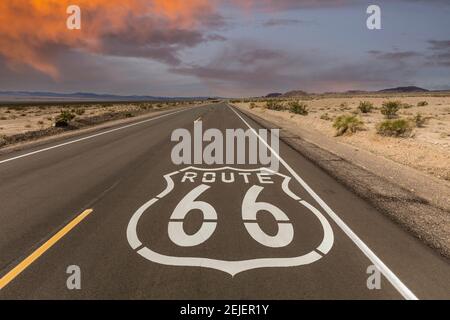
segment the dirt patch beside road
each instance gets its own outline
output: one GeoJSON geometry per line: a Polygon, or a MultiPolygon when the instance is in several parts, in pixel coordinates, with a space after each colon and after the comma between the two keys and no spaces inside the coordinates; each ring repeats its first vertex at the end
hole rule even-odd
{"type": "Polygon", "coordinates": [[[34,140],[42,139],[43,137],[54,136],[80,129],[90,127],[109,122],[124,119],[136,117],[189,106],[194,104],[193,102],[161,103],[136,102],[134,103],[100,103],[73,105],[41,105],[37,106],[31,105],[24,105],[0,106],[0,148],[19,143],[34,140]],[[62,111],[70,112],[75,118],[69,122],[65,128],[54,127],[55,121],[62,111]]]}

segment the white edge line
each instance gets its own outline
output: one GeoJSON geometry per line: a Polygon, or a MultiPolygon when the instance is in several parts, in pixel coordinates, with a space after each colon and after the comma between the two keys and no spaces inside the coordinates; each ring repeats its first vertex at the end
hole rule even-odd
{"type": "Polygon", "coordinates": [[[351,229],[309,186],[289,165],[287,162],[282,159],[280,155],[276,153],[264,139],[260,137],[256,130],[248,124],[248,123],[235,109],[228,105],[231,110],[236,114],[269,149],[279,160],[290,173],[305,189],[327,213],[330,217],[367,257],[378,269],[405,299],[410,300],[419,300],[417,296],[386,266],[382,261],[351,229]]]}
{"type": "Polygon", "coordinates": [[[105,131],[92,135],[85,137],[79,139],[73,140],[53,146],[27,153],[14,157],[3,160],[0,161],[0,164],[6,163],[15,160],[33,155],[61,147],[71,144],[94,138],[100,136],[110,133],[128,128],[159,119],[165,117],[197,108],[202,106],[196,107],[169,113],[159,116],[130,124],[117,128],[105,131]]]}

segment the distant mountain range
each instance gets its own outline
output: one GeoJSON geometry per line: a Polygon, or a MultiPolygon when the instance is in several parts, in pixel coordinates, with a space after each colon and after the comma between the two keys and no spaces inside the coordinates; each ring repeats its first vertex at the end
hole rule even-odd
{"type": "Polygon", "coordinates": [[[7,102],[34,101],[163,101],[186,100],[202,100],[210,98],[208,97],[166,97],[131,95],[124,95],[102,94],[80,92],[74,93],[65,93],[43,92],[21,91],[0,91],[0,101],[7,102]]]}
{"type": "Polygon", "coordinates": [[[408,86],[404,87],[400,87],[384,89],[377,92],[386,93],[401,93],[420,92],[431,92],[431,91],[426,89],[414,86],[408,86]]]}
{"type": "MultiPolygon", "coordinates": [[[[407,86],[403,87],[398,87],[385,89],[377,91],[350,90],[343,93],[353,94],[376,93],[414,93],[437,92],[444,92],[441,90],[429,90],[415,86],[407,86]]],[[[287,97],[285,98],[294,97],[299,97],[304,96],[309,94],[305,91],[297,90],[292,90],[294,91],[289,91],[285,93],[271,93],[265,96],[269,98],[280,97],[287,97]]],[[[325,94],[335,94],[338,92],[328,92],[325,94]]]]}

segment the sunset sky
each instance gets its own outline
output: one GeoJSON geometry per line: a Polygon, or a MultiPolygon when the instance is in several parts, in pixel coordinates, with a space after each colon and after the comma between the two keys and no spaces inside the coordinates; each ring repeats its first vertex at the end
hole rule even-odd
{"type": "Polygon", "coordinates": [[[11,90],[70,92],[82,91],[86,92],[167,96],[253,96],[296,89],[314,92],[377,89],[403,85],[415,85],[431,89],[450,89],[450,1],[446,0],[239,0],[9,0],[0,2],[0,91],[11,90]],[[371,4],[379,4],[382,10],[382,30],[372,31],[366,28],[366,8],[371,4]],[[66,7],[73,4],[80,5],[82,12],[82,30],[66,29],[66,7]]]}

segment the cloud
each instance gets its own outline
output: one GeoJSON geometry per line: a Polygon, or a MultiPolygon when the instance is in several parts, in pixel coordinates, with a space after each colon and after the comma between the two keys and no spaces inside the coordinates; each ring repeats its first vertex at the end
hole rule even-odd
{"type": "Polygon", "coordinates": [[[82,30],[78,31],[68,30],[65,26],[67,16],[66,9],[74,1],[68,0],[49,0],[43,1],[23,0],[19,1],[0,1],[0,54],[4,57],[11,68],[17,68],[20,64],[25,64],[56,79],[61,75],[53,62],[55,54],[61,54],[70,50],[77,50],[84,52],[111,55],[152,58],[170,64],[179,63],[178,52],[186,47],[191,47],[209,39],[201,33],[202,28],[212,28],[220,26],[224,21],[215,11],[214,5],[208,0],[126,0],[116,4],[110,0],[78,0],[77,3],[82,10],[82,30]],[[59,47],[55,52],[48,52],[52,46],[59,47]]]}
{"type": "Polygon", "coordinates": [[[184,66],[171,68],[172,73],[198,78],[216,94],[248,96],[249,92],[258,95],[264,95],[270,92],[282,92],[293,89],[297,89],[312,92],[322,92],[325,87],[327,91],[343,91],[352,89],[365,90],[369,88],[380,89],[391,86],[408,85],[415,85],[415,83],[404,79],[412,79],[416,74],[415,60],[410,60],[423,55],[412,51],[394,52],[369,51],[376,59],[366,56],[351,62],[337,61],[332,55],[319,51],[304,51],[295,53],[278,49],[267,49],[261,44],[248,40],[228,42],[222,51],[205,64],[199,65],[184,66]]]}
{"type": "Polygon", "coordinates": [[[420,57],[424,55],[420,53],[413,51],[402,51],[386,52],[375,50],[371,50],[367,52],[375,57],[375,58],[383,60],[387,60],[393,62],[398,62],[406,60],[412,58],[420,57]]]}
{"type": "MultiPolygon", "coordinates": [[[[122,85],[133,91],[137,86],[135,71],[139,70],[140,87],[145,89],[158,80],[171,79],[187,85],[203,83],[205,87],[213,87],[217,94],[238,93],[276,91],[294,88],[310,90],[369,87],[389,85],[414,73],[414,67],[423,67],[428,60],[428,65],[450,66],[449,40],[429,40],[429,52],[401,51],[368,51],[369,55],[350,52],[348,56],[329,53],[325,45],[308,42],[301,46],[287,45],[278,45],[276,39],[264,39],[265,43],[254,43],[253,38],[240,41],[246,31],[231,27],[238,12],[245,12],[257,16],[255,26],[264,32],[270,27],[297,25],[309,22],[298,19],[292,14],[270,15],[275,12],[285,12],[290,10],[366,6],[359,0],[108,0],[76,0],[77,4],[82,8],[83,26],[81,31],[70,31],[65,27],[67,5],[75,3],[71,0],[22,0],[18,1],[0,1],[0,66],[1,70],[0,83],[21,86],[30,74],[37,86],[45,82],[54,89],[58,83],[62,89],[86,83],[85,87],[100,88],[98,82],[116,83],[114,90],[122,85]],[[188,50],[209,42],[215,42],[214,47],[202,46],[197,50],[188,50]],[[275,17],[265,21],[261,19],[268,16],[275,17]],[[155,67],[161,72],[156,77],[155,67]],[[347,63],[349,59],[360,60],[347,63]],[[58,81],[49,81],[49,76],[58,81]]],[[[450,3],[446,0],[410,0],[426,5],[450,3]]],[[[318,43],[323,40],[318,27],[318,43]]],[[[405,3],[407,0],[393,0],[389,2],[405,3]]],[[[388,0],[379,0],[381,5],[388,0]]],[[[280,43],[284,36],[280,34],[280,43]]]]}
{"type": "Polygon", "coordinates": [[[429,40],[428,42],[431,46],[429,49],[431,50],[432,54],[429,55],[428,60],[428,65],[433,66],[437,66],[450,67],[450,40],[429,40]]]}
{"type": "Polygon", "coordinates": [[[266,21],[262,24],[265,27],[270,27],[289,26],[296,25],[305,23],[305,21],[298,19],[277,18],[276,18],[273,18],[266,21]]]}

